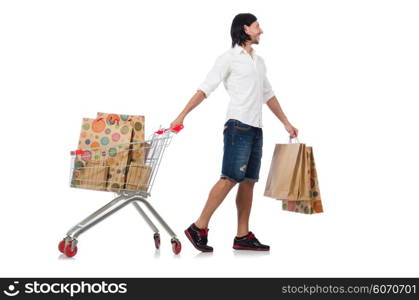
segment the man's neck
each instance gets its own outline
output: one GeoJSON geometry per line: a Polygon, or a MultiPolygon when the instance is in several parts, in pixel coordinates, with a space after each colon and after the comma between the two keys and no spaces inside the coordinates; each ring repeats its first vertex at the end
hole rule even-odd
{"type": "Polygon", "coordinates": [[[251,55],[253,54],[253,48],[250,46],[253,44],[249,43],[244,43],[246,44],[242,47],[251,55]]]}

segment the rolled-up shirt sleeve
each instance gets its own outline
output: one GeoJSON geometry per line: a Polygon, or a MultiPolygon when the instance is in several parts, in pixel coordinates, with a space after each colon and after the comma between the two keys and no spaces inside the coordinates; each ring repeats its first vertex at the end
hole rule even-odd
{"type": "Polygon", "coordinates": [[[263,62],[265,73],[264,71],[263,84],[263,103],[266,104],[271,98],[275,96],[274,92],[270,83],[267,77],[267,71],[265,63],[263,59],[262,60],[262,64],[263,62]]]}
{"type": "Polygon", "coordinates": [[[263,103],[266,104],[271,98],[275,96],[274,92],[272,89],[272,87],[266,75],[267,74],[265,74],[263,82],[263,103]]]}
{"type": "Polygon", "coordinates": [[[217,57],[212,68],[207,75],[204,81],[199,85],[198,90],[202,90],[207,98],[219,85],[228,75],[230,71],[230,59],[228,55],[221,55],[217,57]]]}

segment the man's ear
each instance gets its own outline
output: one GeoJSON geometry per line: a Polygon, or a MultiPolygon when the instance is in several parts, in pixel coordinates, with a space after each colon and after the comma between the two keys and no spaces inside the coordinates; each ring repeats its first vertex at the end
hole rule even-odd
{"type": "Polygon", "coordinates": [[[243,25],[243,29],[246,34],[248,34],[249,28],[249,26],[245,25],[243,25]]]}

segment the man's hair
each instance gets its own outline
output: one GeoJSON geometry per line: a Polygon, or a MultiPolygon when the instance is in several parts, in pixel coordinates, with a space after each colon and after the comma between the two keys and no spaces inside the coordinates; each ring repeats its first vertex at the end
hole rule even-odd
{"type": "Polygon", "coordinates": [[[258,19],[253,14],[247,13],[241,13],[237,15],[233,19],[232,23],[231,28],[232,48],[233,47],[237,44],[241,46],[245,43],[245,41],[249,40],[251,39],[249,35],[245,33],[243,26],[245,25],[249,26],[258,19]]]}

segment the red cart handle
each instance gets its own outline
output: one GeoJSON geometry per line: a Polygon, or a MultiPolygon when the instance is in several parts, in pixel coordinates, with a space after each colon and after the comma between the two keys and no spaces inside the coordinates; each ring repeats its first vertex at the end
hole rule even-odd
{"type": "Polygon", "coordinates": [[[84,150],[78,149],[79,150],[71,151],[70,154],[73,155],[84,155],[86,152],[84,150]]]}
{"type": "Polygon", "coordinates": [[[184,127],[183,125],[178,125],[174,127],[170,129],[171,128],[162,129],[155,132],[155,133],[160,135],[169,130],[175,131],[177,133],[181,131],[184,127]]]}

